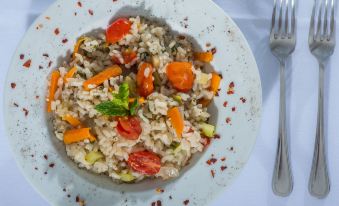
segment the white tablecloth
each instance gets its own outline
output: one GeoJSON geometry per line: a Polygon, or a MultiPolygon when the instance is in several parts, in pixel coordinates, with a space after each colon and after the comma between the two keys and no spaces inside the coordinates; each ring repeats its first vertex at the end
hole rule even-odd
{"type": "MultiPolygon", "coordinates": [[[[299,1],[298,14],[298,41],[296,49],[290,62],[287,74],[287,85],[288,123],[291,140],[291,148],[292,166],[294,174],[294,191],[289,197],[281,198],[274,195],[271,189],[271,180],[277,141],[279,85],[278,78],[278,64],[269,51],[268,38],[271,12],[274,0],[215,0],[236,22],[247,38],[258,63],[263,89],[263,115],[261,128],[257,143],[249,161],[237,179],[212,205],[218,206],[229,205],[275,206],[290,205],[326,205],[331,206],[339,203],[339,140],[338,136],[339,104],[339,98],[336,94],[339,89],[337,82],[339,78],[339,70],[334,67],[339,61],[339,52],[335,52],[331,62],[326,69],[326,132],[328,139],[329,170],[332,184],[330,193],[326,199],[319,200],[310,196],[307,189],[308,180],[313,152],[313,146],[316,124],[318,67],[316,61],[311,55],[308,49],[307,42],[308,28],[312,5],[312,1],[299,1]]],[[[54,0],[1,0],[0,15],[0,85],[7,87],[11,85],[4,85],[5,76],[12,54],[27,29],[38,15],[43,12],[54,0]]],[[[1,114],[0,119],[1,144],[0,155],[0,205],[8,206],[25,205],[44,206],[48,204],[28,183],[21,174],[13,158],[3,126],[3,118],[1,114]]],[[[0,95],[4,88],[0,87],[0,95]]]]}

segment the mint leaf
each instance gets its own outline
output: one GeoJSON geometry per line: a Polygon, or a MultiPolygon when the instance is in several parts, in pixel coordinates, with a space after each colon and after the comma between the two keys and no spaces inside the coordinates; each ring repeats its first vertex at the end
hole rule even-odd
{"type": "Polygon", "coordinates": [[[129,115],[129,111],[125,109],[125,108],[120,105],[118,105],[111,101],[105,101],[107,102],[103,102],[95,106],[95,109],[102,114],[112,116],[127,116],[129,115]]]}
{"type": "Polygon", "coordinates": [[[114,104],[122,106],[127,110],[129,109],[129,100],[128,102],[129,94],[129,87],[127,83],[124,83],[120,85],[119,89],[119,93],[117,94],[113,94],[113,99],[112,101],[114,104]]]}
{"type": "Polygon", "coordinates": [[[138,99],[136,98],[134,102],[131,104],[130,109],[130,113],[132,116],[136,115],[137,111],[137,109],[139,105],[138,99]]]}

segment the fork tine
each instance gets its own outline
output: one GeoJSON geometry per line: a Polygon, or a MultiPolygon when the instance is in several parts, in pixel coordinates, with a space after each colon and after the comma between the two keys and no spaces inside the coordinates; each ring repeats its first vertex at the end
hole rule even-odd
{"type": "Polygon", "coordinates": [[[323,3],[322,5],[322,0],[320,0],[319,10],[318,15],[318,20],[316,34],[316,39],[320,39],[321,31],[321,23],[322,13],[322,9],[323,3]]]}
{"type": "Polygon", "coordinates": [[[285,31],[287,37],[288,33],[289,28],[288,30],[289,24],[289,0],[286,0],[285,3],[286,8],[285,13],[285,31]]]}
{"type": "Polygon", "coordinates": [[[327,38],[328,31],[327,27],[328,29],[328,0],[325,0],[325,12],[324,17],[323,32],[324,38],[327,38]]]}
{"type": "Polygon", "coordinates": [[[314,4],[313,6],[311,20],[309,34],[309,38],[315,39],[314,34],[315,18],[317,17],[315,16],[316,4],[317,0],[314,0],[314,4]]]}
{"type": "Polygon", "coordinates": [[[291,30],[291,34],[294,35],[295,33],[295,0],[291,0],[292,14],[291,30]]]}
{"type": "Polygon", "coordinates": [[[280,0],[280,6],[279,13],[278,28],[278,34],[281,35],[282,33],[282,20],[283,6],[283,0],[280,0]]]}
{"type": "Polygon", "coordinates": [[[330,25],[330,33],[329,37],[330,39],[334,39],[335,37],[335,25],[336,27],[335,23],[334,14],[334,9],[335,5],[334,0],[331,0],[331,10],[330,25]]]}
{"type": "Polygon", "coordinates": [[[277,0],[274,0],[274,6],[272,15],[271,26],[271,34],[275,33],[274,32],[275,26],[275,18],[276,14],[277,0]]]}

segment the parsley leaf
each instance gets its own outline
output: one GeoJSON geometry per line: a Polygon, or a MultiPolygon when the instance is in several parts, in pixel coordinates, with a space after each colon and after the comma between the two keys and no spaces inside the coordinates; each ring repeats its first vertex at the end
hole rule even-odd
{"type": "Polygon", "coordinates": [[[137,109],[139,105],[138,99],[136,98],[134,102],[131,104],[130,109],[130,113],[132,116],[136,115],[137,111],[137,109]]]}
{"type": "Polygon", "coordinates": [[[99,112],[105,115],[114,116],[127,116],[129,115],[129,111],[125,109],[125,108],[120,105],[118,105],[111,101],[105,101],[107,102],[103,102],[97,105],[96,105],[95,109],[99,112]]]}

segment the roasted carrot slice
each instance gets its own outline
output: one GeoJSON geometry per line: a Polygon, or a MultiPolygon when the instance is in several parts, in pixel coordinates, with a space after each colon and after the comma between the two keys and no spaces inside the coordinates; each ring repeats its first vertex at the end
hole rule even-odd
{"type": "Polygon", "coordinates": [[[220,86],[221,79],[220,75],[216,73],[212,73],[212,77],[211,81],[210,90],[214,92],[215,95],[218,90],[220,86]]]}
{"type": "Polygon", "coordinates": [[[198,52],[194,53],[194,56],[195,60],[198,60],[202,62],[208,63],[212,61],[213,59],[213,53],[209,51],[210,52],[198,52]]]}
{"type": "Polygon", "coordinates": [[[180,138],[182,137],[182,133],[184,128],[184,121],[182,116],[178,107],[175,107],[168,110],[167,115],[170,120],[172,125],[175,130],[178,137],[180,138]]]}
{"type": "Polygon", "coordinates": [[[64,143],[66,144],[70,144],[85,140],[85,139],[89,139],[92,142],[96,140],[96,139],[90,132],[90,128],[79,128],[81,129],[77,129],[67,130],[64,134],[64,143]]]}
{"type": "Polygon", "coordinates": [[[75,58],[75,54],[78,53],[80,47],[83,42],[87,39],[89,38],[86,37],[80,37],[77,41],[75,45],[74,44],[73,58],[75,58]]]}
{"type": "Polygon", "coordinates": [[[66,121],[74,127],[76,127],[82,124],[81,123],[77,118],[76,118],[69,114],[65,114],[67,115],[63,116],[63,120],[64,120],[66,121]]]}
{"type": "Polygon", "coordinates": [[[179,91],[183,92],[187,92],[192,89],[194,81],[194,75],[192,69],[192,64],[188,62],[173,62],[169,64],[168,64],[166,69],[166,73],[169,80],[173,87],[179,91]]]}
{"type": "Polygon", "coordinates": [[[51,112],[52,111],[51,106],[51,104],[54,99],[55,93],[57,89],[58,85],[58,81],[60,77],[60,75],[59,71],[55,70],[57,71],[53,71],[51,75],[50,85],[49,90],[49,95],[47,101],[47,112],[51,112]]]}
{"type": "Polygon", "coordinates": [[[117,65],[114,65],[110,67],[101,72],[95,76],[85,81],[83,84],[84,89],[88,91],[89,89],[90,91],[89,85],[93,85],[94,87],[98,86],[104,82],[106,80],[112,77],[114,77],[119,76],[122,72],[121,68],[117,65]]]}
{"type": "Polygon", "coordinates": [[[67,83],[69,78],[72,78],[77,71],[77,69],[75,66],[73,67],[65,74],[64,79],[64,83],[67,83]]]}

